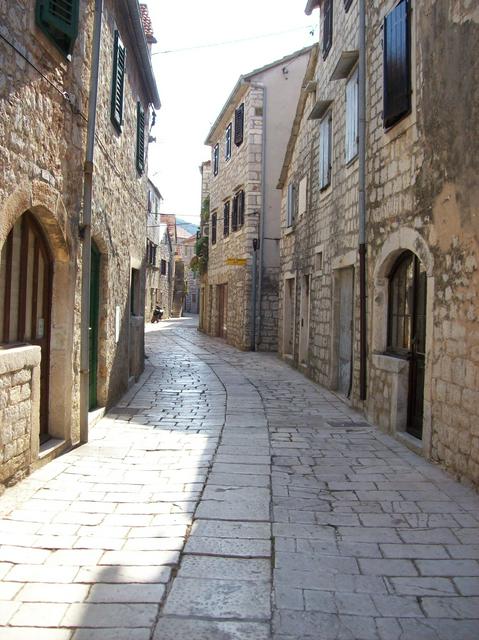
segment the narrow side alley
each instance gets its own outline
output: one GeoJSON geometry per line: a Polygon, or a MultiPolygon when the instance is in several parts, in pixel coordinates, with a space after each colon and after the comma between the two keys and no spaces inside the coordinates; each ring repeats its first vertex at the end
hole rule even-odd
{"type": "Polygon", "coordinates": [[[148,366],[139,384],[92,430],[90,443],[54,460],[0,497],[0,640],[397,640],[477,640],[479,621],[479,496],[373,427],[330,392],[315,385],[273,355],[241,352],[197,332],[193,319],[179,319],[148,327],[147,342],[148,366]]]}

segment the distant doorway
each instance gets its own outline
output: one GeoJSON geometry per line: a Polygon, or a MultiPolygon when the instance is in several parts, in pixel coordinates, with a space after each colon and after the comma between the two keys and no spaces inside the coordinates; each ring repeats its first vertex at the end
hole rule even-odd
{"type": "Polygon", "coordinates": [[[49,246],[42,228],[30,212],[26,212],[18,220],[10,232],[2,249],[0,268],[0,340],[6,345],[29,344],[40,346],[41,350],[40,383],[40,443],[48,439],[50,356],[50,325],[52,298],[52,258],[49,246]]]}
{"type": "Polygon", "coordinates": [[[227,337],[227,315],[228,293],[228,284],[217,285],[218,307],[218,329],[217,333],[218,337],[225,338],[227,337]]]}
{"type": "Polygon", "coordinates": [[[309,337],[310,313],[310,285],[311,279],[310,274],[302,276],[301,283],[300,317],[299,338],[299,363],[305,365],[308,363],[309,337]]]}
{"type": "Polygon", "coordinates": [[[353,313],[354,291],[354,271],[353,267],[338,269],[336,278],[337,290],[336,301],[338,306],[336,315],[338,322],[337,363],[337,382],[336,387],[339,392],[348,398],[351,392],[352,376],[353,334],[353,313]]]}

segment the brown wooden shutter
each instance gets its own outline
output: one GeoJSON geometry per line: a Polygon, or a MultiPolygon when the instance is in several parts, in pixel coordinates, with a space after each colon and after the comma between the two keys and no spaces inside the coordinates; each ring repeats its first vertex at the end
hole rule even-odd
{"type": "Polygon", "coordinates": [[[144,170],[145,164],[145,114],[141,102],[138,101],[137,106],[137,138],[136,161],[136,166],[139,173],[142,174],[144,170]]]}
{"type": "Polygon", "coordinates": [[[325,0],[322,8],[323,12],[323,59],[326,58],[332,45],[333,29],[333,0],[325,0]]]}
{"type": "Polygon", "coordinates": [[[234,123],[235,121],[234,141],[236,146],[240,146],[242,144],[244,135],[244,102],[235,110],[235,116],[234,123]]]}
{"type": "Polygon", "coordinates": [[[123,108],[124,86],[124,81],[126,65],[126,50],[121,40],[119,32],[115,30],[114,52],[113,69],[112,86],[111,109],[111,119],[116,129],[120,132],[123,120],[123,108]]]}

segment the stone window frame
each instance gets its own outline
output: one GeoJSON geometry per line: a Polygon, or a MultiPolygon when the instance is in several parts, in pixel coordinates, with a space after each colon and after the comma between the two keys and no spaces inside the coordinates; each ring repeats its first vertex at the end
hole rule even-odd
{"type": "Polygon", "coordinates": [[[371,365],[392,377],[392,390],[390,424],[393,435],[414,451],[426,457],[430,457],[432,446],[432,352],[434,332],[433,317],[435,288],[434,267],[434,259],[426,242],[415,229],[404,227],[390,234],[383,244],[375,261],[372,283],[373,288],[371,322],[372,326],[371,355],[371,365]],[[407,389],[404,385],[404,379],[407,374],[408,360],[388,353],[387,344],[389,292],[389,275],[399,255],[406,251],[410,251],[417,256],[424,266],[427,278],[426,355],[424,389],[424,412],[422,442],[406,433],[406,417],[404,413],[404,407],[407,402],[407,389]]]}

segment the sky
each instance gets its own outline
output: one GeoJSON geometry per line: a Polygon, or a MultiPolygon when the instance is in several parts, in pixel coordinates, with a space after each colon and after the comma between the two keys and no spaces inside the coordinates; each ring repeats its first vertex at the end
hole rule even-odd
{"type": "Polygon", "coordinates": [[[146,0],[157,42],[152,49],[152,60],[162,105],[151,134],[157,141],[149,145],[149,176],[159,189],[164,199],[161,210],[194,223],[199,222],[201,181],[199,167],[202,162],[210,159],[210,148],[204,145],[209,130],[230,94],[239,76],[316,42],[318,38],[318,11],[309,16],[304,15],[305,0],[165,0],[146,0]]]}

